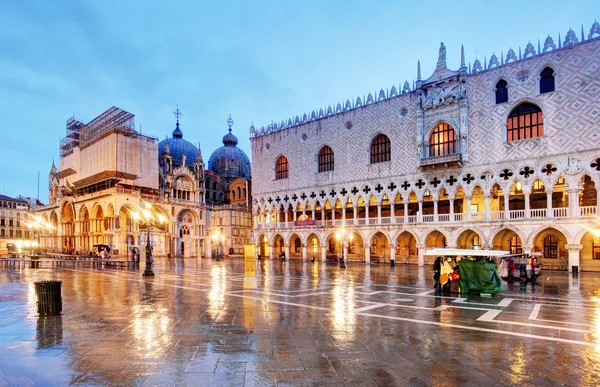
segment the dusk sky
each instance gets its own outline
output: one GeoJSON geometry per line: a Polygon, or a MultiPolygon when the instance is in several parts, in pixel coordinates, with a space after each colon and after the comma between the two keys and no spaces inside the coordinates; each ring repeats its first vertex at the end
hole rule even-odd
{"type": "Polygon", "coordinates": [[[536,46],[550,34],[556,43],[571,27],[580,39],[582,23],[586,36],[594,19],[600,17],[600,1],[380,1],[194,1],[150,1],[0,0],[0,95],[2,170],[0,194],[37,197],[37,177],[40,172],[40,200],[47,204],[47,176],[53,160],[59,166],[59,141],[65,134],[65,121],[73,116],[86,123],[113,105],[135,114],[136,129],[162,140],[173,131],[176,122],[172,113],[177,103],[182,112],[181,125],[185,140],[200,145],[206,163],[227,132],[226,119],[230,113],[234,121],[233,132],[239,139],[239,147],[251,157],[248,130],[252,122],[258,127],[299,115],[385,89],[416,79],[417,60],[421,60],[423,79],[429,77],[435,68],[440,41],[446,44],[448,68],[459,69],[460,47],[464,44],[467,63],[513,49],[524,48],[530,40],[536,46]]]}

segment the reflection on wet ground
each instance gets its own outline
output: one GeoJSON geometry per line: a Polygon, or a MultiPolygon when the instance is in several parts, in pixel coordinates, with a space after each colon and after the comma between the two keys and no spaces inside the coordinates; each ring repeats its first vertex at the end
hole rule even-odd
{"type": "Polygon", "coordinates": [[[244,280],[242,260],[216,261],[196,259],[158,260],[153,278],[142,278],[142,270],[76,268],[0,269],[0,386],[57,385],[277,386],[346,385],[354,386],[553,385],[599,385],[600,377],[600,274],[584,273],[572,278],[568,273],[545,271],[536,285],[507,284],[503,296],[489,297],[451,295],[435,296],[429,267],[403,266],[357,265],[342,269],[330,263],[259,261],[256,284],[244,280]],[[38,319],[34,281],[62,280],[63,315],[38,319]]]}

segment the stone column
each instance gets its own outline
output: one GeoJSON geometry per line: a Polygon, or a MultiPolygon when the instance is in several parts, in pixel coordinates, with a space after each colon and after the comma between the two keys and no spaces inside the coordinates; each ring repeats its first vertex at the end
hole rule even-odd
{"type": "Polygon", "coordinates": [[[327,245],[322,245],[321,248],[321,260],[322,262],[326,262],[327,245]]]}
{"type": "Polygon", "coordinates": [[[357,207],[355,206],[353,206],[353,224],[356,225],[357,223],[357,207]]]}
{"type": "Polygon", "coordinates": [[[366,244],[364,245],[365,257],[365,262],[366,264],[370,264],[370,244],[366,244]]]}
{"type": "Polygon", "coordinates": [[[421,198],[419,198],[418,201],[418,212],[417,221],[418,223],[422,223],[423,220],[422,207],[423,202],[421,198]]]}
{"type": "Polygon", "coordinates": [[[524,192],[525,206],[525,218],[529,218],[531,217],[530,204],[530,193],[528,192],[524,192]]]}
{"type": "Polygon", "coordinates": [[[287,209],[284,214],[285,221],[286,225],[284,226],[288,227],[287,226],[289,215],[287,209]]]}
{"type": "Polygon", "coordinates": [[[390,198],[390,223],[393,224],[395,223],[395,203],[390,198]]]}
{"type": "MultiPolygon", "coordinates": [[[[552,204],[552,194],[553,190],[551,187],[549,190],[548,188],[546,192],[547,208],[547,212],[546,217],[551,218],[553,218],[554,217],[552,204]]],[[[600,191],[598,191],[599,192],[600,194],[600,191]]]]}
{"type": "Polygon", "coordinates": [[[407,224],[408,222],[408,208],[409,200],[408,198],[403,201],[404,211],[404,224],[407,224]]]}
{"type": "Polygon", "coordinates": [[[571,188],[568,190],[569,194],[569,216],[572,217],[579,217],[579,205],[578,201],[579,197],[578,198],[579,189],[577,188],[571,188]]]}
{"type": "Polygon", "coordinates": [[[382,207],[381,202],[377,202],[377,216],[378,216],[377,220],[377,224],[381,225],[381,213],[382,207]]]}
{"type": "Polygon", "coordinates": [[[346,224],[346,206],[344,203],[342,206],[342,225],[345,226],[346,224]]]}
{"type": "Polygon", "coordinates": [[[424,266],[424,255],[426,247],[426,245],[422,244],[417,244],[416,246],[418,250],[418,265],[420,266],[424,266]]]}
{"type": "Polygon", "coordinates": [[[365,225],[368,225],[369,223],[369,205],[365,203],[365,225]]]}
{"type": "Polygon", "coordinates": [[[272,245],[268,245],[269,247],[269,259],[272,260],[274,259],[274,249],[275,245],[274,244],[272,245]]]}
{"type": "Polygon", "coordinates": [[[390,262],[393,264],[391,265],[395,265],[395,254],[396,246],[395,244],[391,244],[389,245],[390,251],[390,262]]]}
{"type": "Polygon", "coordinates": [[[207,250],[206,255],[208,259],[211,259],[212,257],[212,240],[209,236],[207,239],[207,250]]]}
{"type": "Polygon", "coordinates": [[[288,260],[290,259],[290,246],[288,245],[284,245],[284,249],[285,259],[288,260]]]}
{"type": "Polygon", "coordinates": [[[307,260],[307,246],[303,244],[302,247],[302,257],[303,261],[307,260]]]}
{"type": "Polygon", "coordinates": [[[580,244],[568,244],[564,246],[567,249],[568,253],[568,271],[571,272],[573,271],[573,267],[576,266],[578,271],[580,264],[580,252],[582,249],[584,247],[580,244]]]}
{"type": "Polygon", "coordinates": [[[325,210],[325,205],[323,204],[321,204],[321,216],[323,225],[324,227],[326,223],[325,210]]]}
{"type": "Polygon", "coordinates": [[[438,217],[438,201],[439,201],[438,197],[436,197],[433,199],[434,209],[434,222],[436,222],[437,223],[439,218],[438,217]]]}
{"type": "Polygon", "coordinates": [[[510,219],[509,199],[510,191],[510,186],[508,189],[504,189],[503,191],[504,205],[504,219],[506,219],[506,220],[510,219]]]}
{"type": "Polygon", "coordinates": [[[466,219],[467,221],[471,221],[472,220],[471,203],[472,196],[470,195],[466,195],[466,202],[467,200],[466,207],[466,211],[467,209],[466,215],[466,219]]]}
{"type": "Polygon", "coordinates": [[[484,195],[485,214],[484,216],[485,220],[490,220],[490,197],[489,193],[488,193],[484,195]]]}
{"type": "Polygon", "coordinates": [[[454,199],[453,197],[449,197],[449,201],[450,211],[449,210],[450,221],[453,222],[455,221],[454,214],[454,199]]]}
{"type": "Polygon", "coordinates": [[[316,214],[314,206],[311,211],[311,220],[314,220],[312,221],[316,220],[316,214]]]}

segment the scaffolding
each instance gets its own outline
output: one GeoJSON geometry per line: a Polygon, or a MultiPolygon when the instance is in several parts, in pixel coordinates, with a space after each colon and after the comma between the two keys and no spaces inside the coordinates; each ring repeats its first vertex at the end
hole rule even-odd
{"type": "Polygon", "coordinates": [[[80,147],[85,147],[109,134],[116,133],[122,134],[128,136],[133,136],[136,134],[133,114],[119,108],[113,106],[91,121],[81,129],[80,147]]]}
{"type": "Polygon", "coordinates": [[[66,137],[60,140],[60,154],[61,158],[67,156],[73,152],[73,148],[78,147],[80,143],[80,134],[81,128],[85,125],[80,121],[73,116],[66,121],[66,137]]]}

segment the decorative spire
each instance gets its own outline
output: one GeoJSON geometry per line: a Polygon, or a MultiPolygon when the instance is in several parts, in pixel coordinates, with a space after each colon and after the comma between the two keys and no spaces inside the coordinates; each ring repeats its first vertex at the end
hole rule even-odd
{"type": "Polygon", "coordinates": [[[228,125],[229,129],[230,134],[232,130],[231,128],[234,123],[233,119],[231,118],[231,114],[229,114],[229,118],[226,121],[228,125]]]}
{"type": "Polygon", "coordinates": [[[173,138],[182,138],[183,136],[183,134],[179,127],[179,118],[183,116],[183,115],[178,107],[178,105],[176,105],[176,109],[173,112],[173,113],[176,118],[176,129],[172,132],[173,138]]]}
{"type": "Polygon", "coordinates": [[[464,45],[461,45],[461,67],[465,67],[465,60],[464,49],[464,45]]]}
{"type": "Polygon", "coordinates": [[[199,164],[203,164],[203,160],[201,151],[200,142],[198,144],[198,150],[196,158],[196,163],[199,164]]]}
{"type": "Polygon", "coordinates": [[[417,75],[417,81],[420,81],[421,79],[421,71],[420,60],[418,60],[417,75]]]}
{"type": "Polygon", "coordinates": [[[585,39],[583,25],[582,23],[581,28],[581,41],[582,43],[585,39]]]}
{"type": "Polygon", "coordinates": [[[541,52],[540,43],[540,39],[538,39],[538,49],[537,53],[539,54],[543,53],[541,52]]]}

